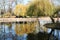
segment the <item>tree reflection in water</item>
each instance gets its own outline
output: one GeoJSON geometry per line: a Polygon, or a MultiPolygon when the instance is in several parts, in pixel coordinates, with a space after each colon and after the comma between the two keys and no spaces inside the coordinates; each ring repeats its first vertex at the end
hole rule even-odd
{"type": "MultiPolygon", "coordinates": [[[[8,26],[5,25],[5,34],[6,36],[5,37],[6,40],[26,40],[27,39],[27,34],[24,35],[22,36],[18,36],[18,35],[16,35],[15,31],[14,31],[14,28],[15,28],[15,23],[12,24],[12,28],[11,31],[10,31],[11,33],[9,33],[9,29],[8,29],[8,26]],[[8,37],[8,35],[12,35],[8,37]]],[[[0,38],[1,40],[4,40],[4,36],[3,35],[4,35],[4,26],[2,24],[0,26],[2,26],[2,28],[0,32],[0,38]]],[[[37,40],[37,38],[36,35],[33,34],[32,38],[33,37],[33,39],[37,40]],[[35,36],[34,38],[33,36],[35,36]]],[[[55,30],[54,35],[57,36],[57,30],[55,30]]],[[[60,34],[59,34],[59,37],[60,37],[60,34]]],[[[60,33],[60,32],[59,33],[60,33]]],[[[28,34],[29,35],[29,34],[28,34]]],[[[32,34],[31,35],[32,35],[32,34]]]]}
{"type": "Polygon", "coordinates": [[[20,36],[16,34],[14,28],[15,30],[15,23],[12,23],[12,26],[10,32],[8,26],[3,24],[3,26],[1,23],[2,29],[0,32],[0,40],[5,40],[3,39],[8,40],[26,40],[27,38],[26,39],[27,34],[25,34],[22,36],[20,36]],[[5,28],[5,33],[4,30],[4,26],[5,28]],[[1,33],[1,31],[2,31],[2,32],[1,33]]]}

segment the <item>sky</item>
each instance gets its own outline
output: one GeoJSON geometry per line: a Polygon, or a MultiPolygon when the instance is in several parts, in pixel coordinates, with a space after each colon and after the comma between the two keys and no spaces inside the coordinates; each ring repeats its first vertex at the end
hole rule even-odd
{"type": "MultiPolygon", "coordinates": [[[[22,4],[26,5],[26,4],[28,4],[28,2],[30,2],[31,0],[17,0],[18,4],[20,4],[20,1],[22,1],[22,4]]],[[[60,0],[52,0],[52,1],[54,4],[55,5],[57,6],[60,5],[60,0]]],[[[8,9],[9,2],[8,2],[9,0],[5,0],[5,4],[6,6],[5,7],[6,9],[8,9]]],[[[4,8],[2,7],[3,5],[2,3],[3,3],[3,0],[0,0],[0,6],[1,8],[4,8]]],[[[12,3],[12,8],[14,8],[15,7],[15,3],[14,2],[12,3]]],[[[11,1],[11,0],[10,0],[11,1]]]]}
{"type": "MultiPolygon", "coordinates": [[[[29,1],[29,0],[17,0],[17,3],[20,4],[20,1],[22,1],[22,4],[26,5],[29,1]]],[[[9,4],[9,0],[5,0],[5,2],[6,8],[9,4]]],[[[3,4],[3,0],[0,0],[0,8],[3,4]]],[[[13,1],[12,6],[15,6],[15,3],[13,1]]]]}
{"type": "Polygon", "coordinates": [[[60,0],[52,0],[53,2],[56,6],[60,5],[60,0]]]}

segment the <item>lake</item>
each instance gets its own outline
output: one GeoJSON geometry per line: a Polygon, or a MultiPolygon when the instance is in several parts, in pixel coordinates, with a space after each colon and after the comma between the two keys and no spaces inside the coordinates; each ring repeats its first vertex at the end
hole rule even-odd
{"type": "MultiPolygon", "coordinates": [[[[12,23],[12,29],[9,31],[8,26],[7,25],[0,25],[0,28],[2,28],[0,29],[0,34],[1,36],[0,37],[1,40],[4,40],[5,39],[5,40],[13,40],[13,39],[16,38],[16,36],[17,36],[17,40],[27,40],[27,34],[24,34],[23,36],[16,35],[16,32],[15,32],[15,23],[12,23]],[[3,37],[4,34],[6,35],[6,38],[3,37]],[[9,35],[12,34],[11,38],[9,35]],[[5,27],[5,32],[4,32],[4,27],[5,27]],[[12,36],[14,36],[12,37],[12,36]],[[13,38],[13,37],[15,37],[13,38]],[[11,32],[11,33],[10,33],[11,32]]],[[[44,24],[46,24],[46,23],[51,23],[51,20],[48,21],[45,21],[45,20],[40,20],[41,27],[42,29],[40,30],[42,33],[44,30],[43,30],[44,27],[43,27],[44,24]]],[[[57,36],[60,39],[60,30],[55,30],[54,35],[57,36]],[[59,34],[59,35],[58,35],[59,34]]],[[[51,29],[47,29],[47,33],[50,33],[51,29]]]]}

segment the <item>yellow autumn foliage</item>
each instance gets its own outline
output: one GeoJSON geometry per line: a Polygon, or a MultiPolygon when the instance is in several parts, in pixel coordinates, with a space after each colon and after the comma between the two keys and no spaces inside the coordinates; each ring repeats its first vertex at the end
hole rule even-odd
{"type": "Polygon", "coordinates": [[[40,17],[42,14],[46,16],[50,16],[53,15],[54,12],[55,11],[55,8],[54,5],[49,0],[33,0],[30,6],[30,8],[29,8],[30,10],[28,10],[29,12],[27,12],[27,15],[29,13],[36,15],[38,14],[39,15],[40,14],[40,17]],[[33,8],[34,9],[34,11],[31,8],[33,8]],[[37,12],[41,11],[40,13],[37,12]],[[33,12],[30,11],[32,10],[33,12]],[[34,7],[32,5],[34,5],[34,7]],[[34,7],[36,7],[34,8],[34,7]],[[31,6],[32,6],[32,7],[31,6]]]}
{"type": "Polygon", "coordinates": [[[25,8],[27,7],[21,4],[20,4],[16,5],[16,6],[14,10],[14,14],[17,16],[26,16],[26,14],[25,13],[27,8],[25,8]]]}
{"type": "Polygon", "coordinates": [[[53,15],[55,8],[53,4],[48,1],[50,0],[43,0],[39,1],[39,5],[38,3],[39,6],[38,6],[41,10],[42,11],[43,11],[45,15],[49,16],[53,15]]]}
{"type": "Polygon", "coordinates": [[[55,8],[52,4],[51,2],[50,4],[50,2],[46,0],[45,2],[44,0],[45,10],[44,8],[45,12],[44,11],[45,15],[51,16],[51,14],[52,16],[55,10],[55,8]]]}
{"type": "Polygon", "coordinates": [[[16,34],[18,35],[22,35],[26,33],[28,34],[29,33],[33,33],[31,32],[35,31],[35,27],[36,23],[27,22],[26,24],[16,24],[15,29],[16,34]]]}
{"type": "Polygon", "coordinates": [[[7,12],[3,14],[3,18],[9,18],[13,15],[11,13],[7,12]]]}
{"type": "Polygon", "coordinates": [[[12,23],[10,21],[9,23],[5,23],[5,25],[9,26],[7,27],[12,27],[12,23]]]}

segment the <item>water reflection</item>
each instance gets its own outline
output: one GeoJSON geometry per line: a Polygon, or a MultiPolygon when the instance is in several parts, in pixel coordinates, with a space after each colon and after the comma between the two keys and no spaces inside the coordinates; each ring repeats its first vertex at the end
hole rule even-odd
{"type": "MultiPolygon", "coordinates": [[[[21,35],[23,36],[16,35],[15,28],[16,23],[12,23],[12,27],[10,31],[9,30],[8,26],[4,24],[1,24],[0,27],[0,39],[2,40],[6,39],[7,40],[27,40],[27,34],[21,35]],[[5,33],[4,30],[4,26],[5,28],[5,33]],[[10,37],[10,35],[11,35],[11,36],[10,37]]],[[[39,26],[43,28],[43,25],[47,23],[51,23],[51,21],[47,21],[41,20],[40,22],[41,26],[39,26]]],[[[54,35],[60,39],[60,31],[59,33],[60,30],[55,30],[54,33],[54,35]],[[58,36],[58,34],[59,34],[59,35],[58,36]]],[[[51,32],[51,29],[47,29],[47,31],[45,32],[49,33],[51,32]]],[[[45,31],[42,29],[40,30],[43,32],[45,31]],[[42,30],[43,30],[43,31],[42,31],[42,30]]]]}
{"type": "Polygon", "coordinates": [[[2,24],[1,23],[0,27],[2,27],[0,30],[0,40],[26,40],[27,38],[26,39],[27,34],[21,35],[23,36],[16,35],[15,30],[15,23],[12,23],[12,27],[10,31],[9,30],[8,25],[2,24]],[[4,33],[4,29],[5,27],[5,31],[4,33]]]}
{"type": "MultiPolygon", "coordinates": [[[[56,37],[54,38],[58,38],[58,40],[60,40],[60,30],[55,30],[54,33],[51,33],[56,37]]],[[[41,20],[40,19],[40,23],[42,26],[43,28],[43,25],[47,23],[51,23],[50,19],[49,21],[41,20]]],[[[47,33],[50,33],[51,31],[51,29],[49,27],[47,30],[47,33]]]]}
{"type": "MultiPolygon", "coordinates": [[[[43,29],[45,27],[43,25],[47,23],[51,23],[51,20],[47,21],[43,20],[40,20],[40,24],[43,29]]],[[[46,32],[49,33],[51,32],[51,29],[47,28],[46,32]]],[[[41,31],[43,30],[44,31],[42,28],[41,31]]]]}

